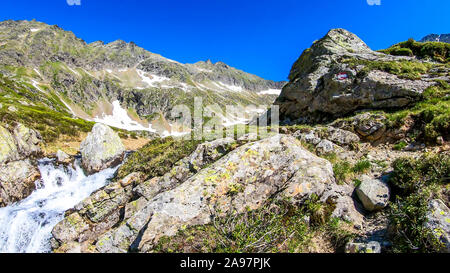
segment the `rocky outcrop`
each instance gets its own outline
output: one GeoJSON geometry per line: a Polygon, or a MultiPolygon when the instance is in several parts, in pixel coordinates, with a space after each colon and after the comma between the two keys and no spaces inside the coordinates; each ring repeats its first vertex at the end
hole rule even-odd
{"type": "Polygon", "coordinates": [[[5,128],[1,126],[0,127],[0,164],[19,159],[20,158],[17,147],[14,141],[14,139],[11,133],[5,128]]]}
{"type": "Polygon", "coordinates": [[[172,189],[194,175],[197,171],[231,151],[236,143],[233,139],[227,138],[201,144],[197,148],[192,154],[176,163],[170,171],[161,177],[154,177],[144,180],[145,175],[143,173],[133,172],[116,182],[112,183],[106,187],[95,192],[88,198],[78,205],[69,213],[67,217],[54,228],[52,233],[56,248],[60,251],[75,251],[82,246],[76,243],[81,241],[85,245],[97,238],[113,226],[124,220],[128,219],[145,205],[148,201],[161,192],[172,189]],[[75,221],[72,219],[80,219],[75,221]]]}
{"type": "Polygon", "coordinates": [[[415,80],[403,78],[383,71],[369,68],[370,62],[394,62],[413,59],[406,57],[390,56],[373,51],[355,35],[343,29],[333,29],[323,38],[313,44],[311,48],[305,50],[301,56],[292,67],[289,77],[290,82],[285,86],[275,103],[280,106],[280,118],[288,123],[293,122],[316,122],[347,114],[359,109],[373,109],[402,107],[420,99],[423,91],[434,83],[428,80],[415,80]]]}
{"type": "Polygon", "coordinates": [[[40,176],[39,171],[29,158],[33,158],[42,154],[41,146],[42,138],[38,132],[27,127],[22,124],[16,124],[14,128],[6,128],[0,125],[0,207],[8,205],[21,200],[29,196],[35,188],[35,182],[40,176]]]}
{"type": "Polygon", "coordinates": [[[154,244],[163,236],[173,236],[181,227],[209,224],[212,217],[219,217],[229,212],[240,213],[248,209],[258,209],[270,198],[279,198],[288,200],[297,205],[302,204],[313,195],[320,197],[322,203],[333,204],[333,216],[340,217],[350,221],[359,220],[360,215],[354,206],[351,196],[351,189],[336,185],[331,163],[306,151],[296,139],[290,136],[276,135],[262,140],[246,144],[236,148],[233,139],[218,140],[200,145],[194,153],[177,163],[172,170],[162,177],[155,177],[143,182],[136,181],[140,174],[134,173],[115,183],[111,184],[84,201],[53,230],[54,239],[59,247],[57,251],[68,251],[73,250],[107,252],[127,252],[134,249],[143,252],[151,251],[154,244]],[[344,204],[348,208],[344,210],[340,204],[344,204]],[[134,196],[126,202],[129,196],[134,196]],[[85,223],[89,225],[87,229],[85,223]]]}
{"type": "Polygon", "coordinates": [[[387,206],[390,196],[390,189],[386,183],[378,179],[373,179],[365,175],[360,178],[361,183],[356,189],[356,194],[366,210],[371,211],[381,210],[387,206]]]}
{"type": "Polygon", "coordinates": [[[40,173],[38,169],[31,164],[29,160],[24,160],[20,161],[15,161],[0,165],[0,207],[4,207],[13,203],[21,200],[27,197],[34,191],[35,187],[35,181],[40,177],[40,173]]]}
{"type": "Polygon", "coordinates": [[[429,213],[427,217],[428,220],[425,226],[430,229],[435,237],[440,243],[442,246],[441,252],[450,253],[450,210],[441,200],[435,199],[437,200],[431,200],[429,204],[429,213]]]}
{"type": "Polygon", "coordinates": [[[82,165],[86,172],[90,174],[100,171],[104,169],[118,165],[123,159],[125,152],[125,148],[118,134],[106,125],[97,122],[94,126],[91,132],[81,144],[80,149],[82,157],[82,165]]]}

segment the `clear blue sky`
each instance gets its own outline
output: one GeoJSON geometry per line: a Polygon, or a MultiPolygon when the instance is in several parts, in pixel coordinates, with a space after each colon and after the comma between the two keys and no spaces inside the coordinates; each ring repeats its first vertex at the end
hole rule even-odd
{"type": "Polygon", "coordinates": [[[34,19],[50,24],[54,24],[71,31],[87,42],[99,40],[108,42],[119,39],[134,42],[148,50],[183,63],[190,63],[202,60],[222,61],[230,65],[265,78],[275,80],[285,80],[293,63],[304,49],[308,48],[314,40],[321,38],[331,28],[345,28],[360,36],[372,49],[380,49],[410,38],[419,39],[430,33],[450,33],[450,0],[381,0],[381,6],[369,6],[366,0],[317,0],[313,1],[289,0],[151,0],[144,1],[130,0],[81,0],[81,6],[69,6],[66,0],[16,0],[2,2],[0,10],[0,20],[13,19],[34,19]]]}

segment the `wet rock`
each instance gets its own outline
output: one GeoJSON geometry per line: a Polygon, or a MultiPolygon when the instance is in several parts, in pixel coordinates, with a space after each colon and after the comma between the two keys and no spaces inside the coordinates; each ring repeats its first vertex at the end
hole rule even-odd
{"type": "Polygon", "coordinates": [[[427,217],[428,220],[425,226],[430,229],[435,237],[442,245],[441,252],[450,253],[450,209],[440,200],[436,199],[430,201],[429,206],[430,211],[427,217]]]}
{"type": "Polygon", "coordinates": [[[356,189],[356,194],[366,210],[371,211],[381,210],[387,206],[390,196],[390,191],[388,185],[384,182],[378,179],[373,179],[367,176],[360,177],[361,183],[356,189]]]}
{"type": "Polygon", "coordinates": [[[68,164],[72,162],[73,160],[68,154],[60,150],[59,149],[56,153],[56,158],[58,163],[63,164],[68,164]]]}
{"type": "Polygon", "coordinates": [[[98,123],[93,126],[92,131],[81,144],[80,149],[82,156],[82,165],[86,172],[90,174],[100,171],[104,169],[118,165],[123,159],[125,152],[125,148],[118,134],[106,125],[98,123]]]}
{"type": "Polygon", "coordinates": [[[21,161],[15,161],[0,165],[0,207],[6,206],[23,199],[29,196],[35,189],[35,181],[40,177],[40,173],[38,169],[31,164],[29,160],[25,160],[21,161]]]}

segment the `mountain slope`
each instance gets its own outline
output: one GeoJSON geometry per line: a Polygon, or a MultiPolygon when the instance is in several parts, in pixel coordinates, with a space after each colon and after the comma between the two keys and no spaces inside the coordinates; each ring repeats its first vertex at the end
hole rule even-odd
{"type": "MultiPolygon", "coordinates": [[[[173,129],[168,123],[175,125],[176,121],[172,119],[170,113],[175,105],[184,104],[193,109],[193,97],[202,97],[205,105],[216,103],[223,107],[227,105],[255,105],[259,107],[270,104],[279,93],[284,83],[269,81],[231,67],[220,62],[214,64],[209,61],[192,64],[182,64],[141,48],[132,42],[128,43],[119,40],[106,44],[100,41],[89,44],[78,38],[71,32],[62,30],[61,28],[34,21],[9,21],[0,22],[0,73],[9,79],[26,84],[35,95],[40,92],[53,97],[64,105],[64,110],[73,116],[92,121],[101,121],[123,129],[155,131],[166,134],[173,129]]],[[[233,122],[235,117],[222,117],[223,122],[233,122]]],[[[47,105],[51,110],[53,105],[47,105]]],[[[249,117],[255,113],[248,113],[249,117]]]]}
{"type": "Polygon", "coordinates": [[[441,42],[450,43],[450,34],[444,34],[438,35],[440,34],[430,34],[421,39],[420,42],[441,42]]]}

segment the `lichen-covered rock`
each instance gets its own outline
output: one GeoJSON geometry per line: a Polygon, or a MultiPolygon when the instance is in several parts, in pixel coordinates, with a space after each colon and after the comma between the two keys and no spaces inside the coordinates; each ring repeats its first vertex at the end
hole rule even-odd
{"type": "Polygon", "coordinates": [[[14,141],[14,139],[10,132],[5,128],[1,126],[0,127],[0,164],[19,159],[20,155],[19,157],[18,149],[14,141]]]}
{"type": "Polygon", "coordinates": [[[319,144],[322,139],[318,137],[314,131],[312,130],[307,133],[303,133],[300,131],[295,132],[293,135],[295,137],[307,143],[315,145],[319,144]]]}
{"type": "Polygon", "coordinates": [[[329,31],[325,37],[316,42],[308,49],[304,51],[298,60],[294,63],[289,76],[290,81],[283,89],[275,104],[280,106],[280,120],[288,120],[302,123],[310,121],[319,122],[334,117],[342,116],[360,109],[373,109],[403,107],[420,99],[423,91],[434,83],[428,80],[416,80],[401,78],[396,75],[375,69],[370,70],[364,62],[394,61],[411,60],[412,58],[392,56],[372,51],[368,46],[355,35],[343,29],[334,29],[329,31]],[[351,65],[347,62],[349,60],[361,61],[361,64],[351,65]]]}
{"type": "Polygon", "coordinates": [[[378,179],[373,179],[367,176],[362,176],[360,180],[361,180],[361,184],[356,188],[356,193],[359,199],[362,203],[365,209],[369,211],[374,211],[382,209],[387,206],[390,196],[390,191],[388,185],[384,182],[378,179]]]}
{"type": "Polygon", "coordinates": [[[108,232],[100,237],[96,246],[103,252],[126,252],[131,244],[143,251],[150,251],[153,244],[162,236],[174,235],[182,226],[199,225],[210,223],[212,214],[220,215],[229,211],[242,212],[247,209],[257,209],[271,196],[278,192],[280,198],[289,197],[294,202],[300,203],[313,194],[321,196],[329,184],[335,183],[331,164],[325,160],[317,157],[301,147],[300,143],[294,137],[277,135],[263,140],[245,145],[233,151],[208,167],[203,169],[174,189],[160,193],[148,202],[146,206],[137,212],[119,227],[108,232]],[[138,233],[142,235],[137,242],[138,233]]]}
{"type": "Polygon", "coordinates": [[[35,188],[35,181],[40,177],[40,173],[38,169],[31,164],[29,160],[24,160],[22,161],[15,161],[0,165],[0,207],[6,206],[23,199],[27,197],[32,193],[35,188]]]}
{"type": "Polygon", "coordinates": [[[346,244],[345,251],[347,253],[381,253],[381,247],[380,243],[375,241],[370,241],[372,242],[364,243],[360,243],[350,242],[346,244]]]}
{"type": "Polygon", "coordinates": [[[125,152],[125,148],[118,134],[106,125],[100,123],[96,123],[93,128],[92,131],[81,144],[80,149],[82,156],[82,165],[87,173],[91,174],[119,164],[123,159],[125,152]]]}
{"type": "Polygon", "coordinates": [[[441,200],[435,199],[437,200],[431,200],[429,204],[429,209],[430,211],[427,217],[428,220],[425,226],[430,229],[434,235],[436,239],[438,239],[442,246],[441,252],[450,253],[450,210],[441,200]]]}
{"type": "Polygon", "coordinates": [[[323,141],[322,139],[316,147],[316,150],[319,155],[329,154],[335,151],[335,146],[331,141],[324,139],[323,141]]]}
{"type": "Polygon", "coordinates": [[[29,128],[24,125],[19,123],[15,126],[14,131],[14,137],[20,154],[24,157],[34,156],[38,156],[42,154],[42,151],[40,145],[42,142],[42,138],[39,132],[29,128]]]}
{"type": "Polygon", "coordinates": [[[349,131],[330,127],[327,128],[329,136],[328,135],[327,139],[339,145],[351,145],[359,142],[360,138],[355,134],[349,131]]]}
{"type": "Polygon", "coordinates": [[[94,239],[121,221],[127,220],[137,212],[142,209],[145,204],[159,193],[172,189],[194,175],[197,171],[226,154],[234,148],[235,140],[226,138],[200,144],[192,154],[176,163],[172,170],[161,177],[156,177],[143,181],[144,175],[139,172],[135,172],[131,173],[119,181],[110,183],[109,185],[95,192],[76,206],[67,217],[74,214],[82,217],[84,222],[89,223],[88,229],[78,229],[64,230],[69,228],[64,222],[60,222],[53,234],[58,246],[54,247],[55,251],[64,251],[65,247],[59,247],[59,245],[71,245],[71,241],[84,242],[94,239]],[[71,234],[71,237],[65,236],[66,233],[71,234]]]}

